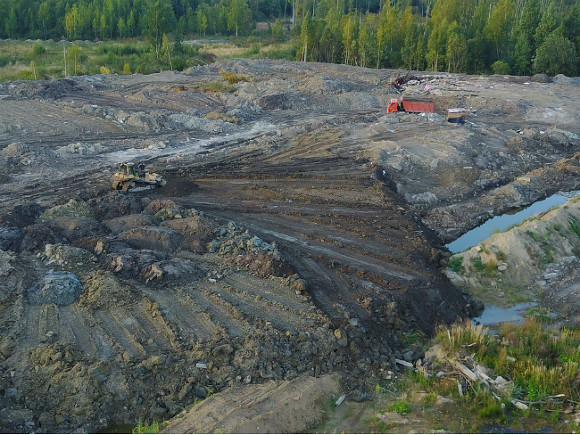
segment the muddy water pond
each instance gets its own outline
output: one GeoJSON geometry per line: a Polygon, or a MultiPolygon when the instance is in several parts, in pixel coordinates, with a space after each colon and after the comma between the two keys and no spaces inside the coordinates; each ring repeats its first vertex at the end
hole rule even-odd
{"type": "Polygon", "coordinates": [[[506,322],[519,323],[523,322],[525,313],[531,308],[535,307],[539,304],[532,302],[530,303],[521,303],[509,308],[503,308],[491,305],[486,305],[482,314],[478,317],[471,319],[477,324],[481,324],[485,326],[489,325],[493,325],[506,322]]]}
{"type": "Polygon", "coordinates": [[[574,192],[558,193],[542,200],[537,201],[526,208],[496,216],[470,231],[469,231],[451,243],[445,245],[453,254],[462,252],[474,246],[487,239],[497,232],[502,232],[515,225],[519,225],[526,219],[538,213],[550,210],[554,207],[562,205],[570,199],[580,195],[579,190],[574,192]]]}

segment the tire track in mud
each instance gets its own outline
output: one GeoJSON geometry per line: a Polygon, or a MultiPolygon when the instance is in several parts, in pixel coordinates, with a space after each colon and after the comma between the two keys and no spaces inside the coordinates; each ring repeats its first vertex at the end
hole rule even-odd
{"type": "Polygon", "coordinates": [[[224,329],[227,335],[231,337],[242,337],[246,335],[250,325],[243,317],[241,313],[215,293],[215,284],[211,285],[200,283],[195,287],[188,287],[183,289],[195,303],[207,316],[210,321],[224,329]]]}
{"type": "Polygon", "coordinates": [[[145,349],[141,344],[134,336],[132,332],[128,330],[124,325],[129,314],[125,309],[120,317],[118,312],[114,312],[110,310],[101,310],[96,312],[94,317],[98,320],[105,333],[114,343],[113,347],[118,346],[117,351],[121,353],[126,352],[131,360],[136,359],[142,359],[146,357],[147,353],[145,349]]]}
{"type": "MultiPolygon", "coordinates": [[[[226,222],[231,220],[269,242],[274,241],[292,268],[308,282],[308,290],[317,306],[336,324],[345,324],[354,316],[367,327],[385,329],[368,309],[395,300],[410,304],[413,296],[435,291],[431,284],[442,284],[437,270],[428,263],[428,243],[406,205],[394,194],[372,178],[372,170],[355,161],[336,157],[323,150],[329,143],[323,141],[309,147],[315,155],[305,159],[300,144],[284,146],[264,159],[257,155],[238,160],[232,159],[222,166],[216,161],[197,164],[180,171],[184,177],[190,172],[200,189],[179,199],[184,204],[200,209],[226,222]],[[364,282],[371,282],[373,287],[365,286],[364,282]]],[[[348,146],[330,137],[335,153],[348,146]]],[[[424,312],[425,320],[437,317],[442,313],[424,312]]],[[[241,307],[240,301],[229,299],[233,304],[241,307]]]]}
{"type": "Polygon", "coordinates": [[[134,306],[136,318],[140,325],[146,333],[155,343],[159,349],[163,352],[174,350],[178,347],[176,337],[169,325],[162,316],[153,316],[146,306],[145,300],[143,300],[134,306]]]}
{"type": "Polygon", "coordinates": [[[300,313],[308,308],[307,304],[296,301],[296,294],[289,288],[270,281],[262,282],[264,281],[252,275],[244,274],[233,274],[224,278],[223,282],[239,293],[247,293],[253,296],[258,296],[271,302],[292,310],[296,313],[300,313]]]}
{"type": "Polygon", "coordinates": [[[61,324],[59,333],[60,337],[70,343],[75,344],[88,358],[93,358],[110,353],[105,350],[98,347],[98,340],[96,340],[92,331],[94,327],[87,327],[86,321],[95,320],[87,317],[86,313],[81,312],[75,305],[59,307],[59,315],[61,324]]]}
{"type": "Polygon", "coordinates": [[[224,332],[222,328],[214,323],[209,318],[181,288],[173,289],[171,294],[167,294],[165,290],[158,290],[142,289],[148,298],[157,304],[162,315],[175,331],[178,338],[187,342],[207,342],[217,335],[222,335],[224,332]]]}
{"type": "Polygon", "coordinates": [[[252,319],[253,328],[260,329],[263,327],[263,323],[267,325],[268,323],[272,324],[275,328],[282,332],[299,330],[304,327],[309,328],[313,326],[304,316],[278,310],[276,306],[264,300],[259,300],[259,306],[254,302],[248,301],[248,299],[233,292],[223,291],[221,294],[221,298],[233,306],[237,310],[243,313],[244,317],[252,319]]]}

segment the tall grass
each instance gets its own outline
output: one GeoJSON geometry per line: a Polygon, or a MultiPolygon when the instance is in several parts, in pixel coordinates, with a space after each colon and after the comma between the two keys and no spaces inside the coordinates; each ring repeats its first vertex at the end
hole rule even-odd
{"type": "Polygon", "coordinates": [[[568,400],[578,401],[580,397],[580,327],[553,329],[546,329],[544,325],[534,317],[529,317],[520,325],[508,323],[502,325],[497,335],[492,335],[487,329],[469,322],[454,325],[449,329],[440,329],[436,339],[449,352],[464,352],[474,356],[479,362],[492,369],[496,374],[512,380],[524,399],[532,401],[541,401],[547,397],[559,394],[565,394],[568,400]]]}
{"type": "MultiPolygon", "coordinates": [[[[169,69],[169,65],[165,58],[157,58],[151,48],[144,40],[126,40],[94,43],[80,41],[73,44],[49,41],[39,42],[11,41],[0,41],[0,81],[17,80],[34,80],[34,74],[30,62],[34,62],[38,79],[65,77],[65,60],[66,62],[66,76],[72,75],[99,74],[101,70],[107,70],[113,73],[125,74],[137,72],[144,73],[151,73],[169,69]],[[76,56],[71,56],[71,49],[74,45],[78,50],[76,56]],[[76,63],[76,72],[73,68],[76,63]]],[[[173,70],[182,70],[188,67],[206,63],[199,55],[199,46],[174,44],[171,56],[173,70]]]]}

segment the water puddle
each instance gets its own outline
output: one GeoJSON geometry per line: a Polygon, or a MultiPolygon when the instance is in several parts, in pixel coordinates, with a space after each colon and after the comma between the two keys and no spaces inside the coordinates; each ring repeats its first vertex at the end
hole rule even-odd
{"type": "Polygon", "coordinates": [[[525,312],[531,308],[535,307],[538,305],[535,301],[530,303],[521,303],[509,308],[503,308],[491,305],[489,306],[486,305],[482,314],[478,317],[472,319],[474,323],[485,325],[493,325],[506,322],[510,322],[518,324],[523,322],[525,312]]]}
{"type": "Polygon", "coordinates": [[[574,192],[558,193],[542,200],[536,202],[525,208],[515,212],[509,212],[502,215],[493,217],[478,227],[464,234],[454,241],[445,246],[453,253],[462,252],[474,246],[487,239],[497,232],[502,232],[515,225],[519,225],[526,219],[538,213],[550,210],[554,207],[562,205],[570,199],[580,195],[579,190],[574,192]]]}

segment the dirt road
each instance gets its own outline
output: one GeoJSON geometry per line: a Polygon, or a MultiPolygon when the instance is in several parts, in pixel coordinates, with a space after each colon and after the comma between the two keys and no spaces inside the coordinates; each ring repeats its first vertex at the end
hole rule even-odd
{"type": "Polygon", "coordinates": [[[81,77],[51,81],[0,84],[0,215],[0,276],[0,348],[2,429],[19,432],[94,430],[143,418],[169,419],[195,400],[235,386],[332,374],[341,377],[341,391],[359,399],[371,393],[377,379],[396,368],[395,358],[414,360],[421,356],[410,345],[409,334],[474,314],[477,305],[439,271],[448,255],[442,244],[497,211],[528,202],[556,190],[578,188],[580,177],[563,162],[574,157],[579,141],[578,86],[560,76],[557,83],[540,83],[512,77],[472,77],[426,73],[399,92],[433,98],[438,115],[386,114],[385,107],[397,91],[389,83],[396,73],[333,65],[233,60],[174,74],[81,77]],[[168,178],[167,187],[146,193],[126,194],[110,191],[110,179],[117,161],[144,161],[168,178]],[[446,125],[441,112],[455,106],[468,108],[467,126],[446,125]],[[234,71],[242,81],[228,89],[219,71],[234,71]]]}

